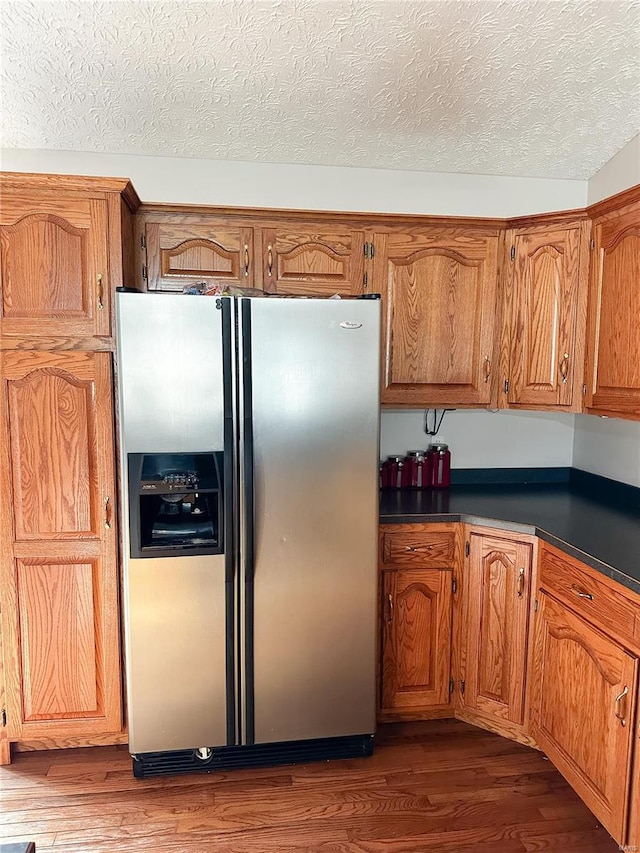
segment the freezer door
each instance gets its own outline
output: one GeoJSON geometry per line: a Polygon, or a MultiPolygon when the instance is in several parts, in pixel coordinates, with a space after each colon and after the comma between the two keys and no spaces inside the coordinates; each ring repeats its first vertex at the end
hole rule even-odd
{"type": "Polygon", "coordinates": [[[253,558],[245,565],[247,617],[244,657],[246,696],[245,734],[247,742],[273,742],[368,733],[375,731],[375,653],[376,643],[380,309],[377,300],[243,300],[245,322],[243,346],[248,347],[247,311],[250,311],[250,356],[244,359],[252,377],[245,399],[252,416],[244,437],[253,445],[253,498],[245,507],[245,524],[253,523],[253,558]]]}

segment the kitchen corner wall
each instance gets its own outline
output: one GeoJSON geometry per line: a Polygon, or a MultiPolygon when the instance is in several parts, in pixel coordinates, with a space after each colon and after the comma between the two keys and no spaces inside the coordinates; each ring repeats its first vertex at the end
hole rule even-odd
{"type": "MultiPolygon", "coordinates": [[[[572,465],[574,416],[566,413],[493,411],[483,410],[455,410],[446,413],[438,434],[451,448],[453,468],[552,467],[568,467],[572,465]]],[[[425,411],[409,410],[383,410],[381,420],[381,458],[394,454],[403,454],[408,450],[425,448],[434,439],[424,433],[425,411]]],[[[433,409],[428,416],[430,429],[433,419],[433,409]]]]}
{"type": "MultiPolygon", "coordinates": [[[[583,415],[576,415],[575,420],[573,465],[577,468],[640,487],[640,422],[583,415]]],[[[591,178],[588,185],[588,198],[590,204],[640,183],[640,134],[634,138],[591,178]]]]}

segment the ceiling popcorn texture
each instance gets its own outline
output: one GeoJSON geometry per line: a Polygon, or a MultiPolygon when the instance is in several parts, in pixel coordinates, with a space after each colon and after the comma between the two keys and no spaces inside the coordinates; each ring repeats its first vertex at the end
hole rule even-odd
{"type": "Polygon", "coordinates": [[[2,112],[0,128],[3,146],[299,164],[355,166],[390,169],[578,179],[589,178],[640,130],[640,0],[338,0],[211,0],[207,2],[4,2],[0,3],[2,112]]]}

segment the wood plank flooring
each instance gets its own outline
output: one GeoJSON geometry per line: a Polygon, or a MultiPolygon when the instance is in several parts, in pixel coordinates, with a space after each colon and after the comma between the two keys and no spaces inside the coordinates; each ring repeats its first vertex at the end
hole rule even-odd
{"type": "Polygon", "coordinates": [[[614,853],[619,848],[541,753],[457,721],[436,721],[428,723],[388,724],[380,728],[372,758],[252,770],[134,780],[126,746],[16,754],[12,766],[0,768],[0,842],[36,841],[37,853],[304,853],[539,853],[614,853]]]}

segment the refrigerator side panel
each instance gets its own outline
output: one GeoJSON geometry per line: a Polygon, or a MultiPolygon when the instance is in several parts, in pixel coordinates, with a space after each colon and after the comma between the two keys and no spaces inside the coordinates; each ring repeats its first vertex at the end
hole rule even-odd
{"type": "Polygon", "coordinates": [[[254,509],[253,624],[253,704],[255,743],[366,734],[375,731],[375,694],[379,408],[379,303],[370,301],[289,300],[251,300],[252,419],[254,471],[254,509]]]}

